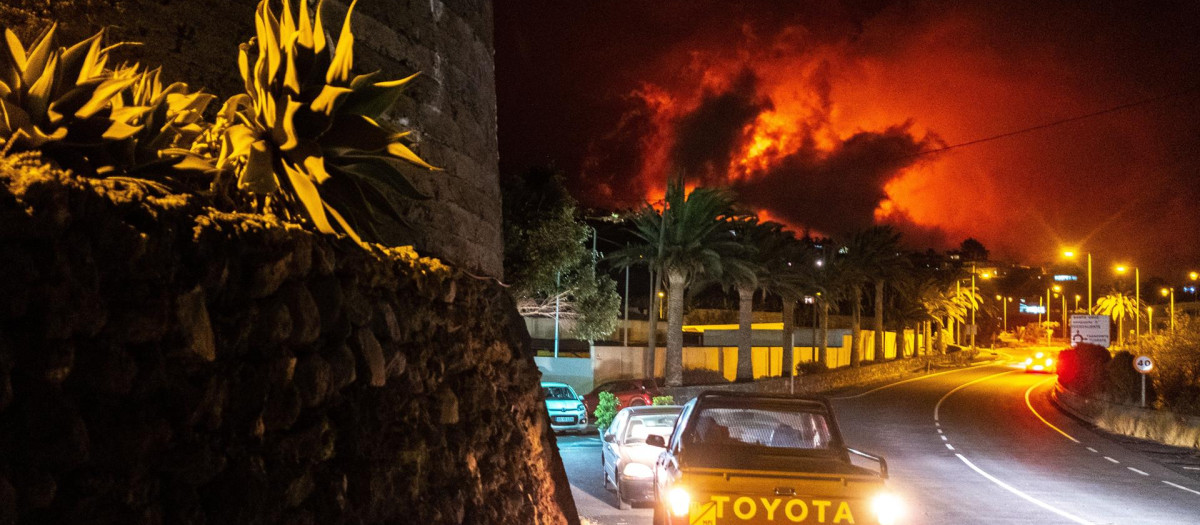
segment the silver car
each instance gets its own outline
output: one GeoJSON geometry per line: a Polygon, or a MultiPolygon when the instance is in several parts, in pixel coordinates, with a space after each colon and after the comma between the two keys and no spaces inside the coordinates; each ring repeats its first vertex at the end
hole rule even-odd
{"type": "Polygon", "coordinates": [[[650,435],[669,436],[680,414],[682,406],[640,406],[625,408],[618,412],[609,428],[602,435],[602,470],[605,488],[616,493],[617,507],[623,510],[636,502],[653,502],[653,468],[662,448],[645,445],[646,437],[650,435]]]}
{"type": "Polygon", "coordinates": [[[588,419],[582,396],[578,395],[572,387],[564,383],[548,382],[542,382],[541,385],[552,429],[556,432],[571,432],[582,433],[587,430],[588,419]]]}

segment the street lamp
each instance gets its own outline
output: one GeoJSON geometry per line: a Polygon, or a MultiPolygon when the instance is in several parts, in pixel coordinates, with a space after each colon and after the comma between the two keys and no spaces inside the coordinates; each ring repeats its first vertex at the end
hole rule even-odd
{"type": "MultiPolygon", "coordinates": [[[[1093,301],[1092,288],[1092,256],[1089,251],[1086,253],[1087,259],[1087,270],[1088,292],[1088,315],[1092,314],[1093,301]]],[[[1077,252],[1071,249],[1067,249],[1062,252],[1063,256],[1068,259],[1074,259],[1077,252]]]]}
{"type": "Polygon", "coordinates": [[[1075,303],[1073,311],[1078,312],[1078,303],[1081,297],[1079,294],[1075,294],[1074,299],[1075,299],[1075,303]]]}
{"type": "Polygon", "coordinates": [[[1192,271],[1189,274],[1189,278],[1193,283],[1192,294],[1193,292],[1193,301],[1197,301],[1198,293],[1196,286],[1196,282],[1200,277],[1200,272],[1192,271]]]}
{"type": "MultiPolygon", "coordinates": [[[[1134,266],[1135,282],[1135,338],[1140,338],[1140,311],[1137,309],[1140,308],[1140,268],[1134,266]]],[[[1124,274],[1128,272],[1128,267],[1124,265],[1118,265],[1115,269],[1118,274],[1124,274]]],[[[1137,342],[1140,346],[1140,341],[1137,342]]]]}
{"type": "Polygon", "coordinates": [[[1173,332],[1175,328],[1175,324],[1174,287],[1170,288],[1162,288],[1160,292],[1162,296],[1170,298],[1170,306],[1169,313],[1170,317],[1169,328],[1173,332]]]}

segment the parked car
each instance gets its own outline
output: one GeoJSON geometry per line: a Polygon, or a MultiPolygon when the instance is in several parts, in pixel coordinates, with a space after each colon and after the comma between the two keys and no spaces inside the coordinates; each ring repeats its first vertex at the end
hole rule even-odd
{"type": "Polygon", "coordinates": [[[620,407],[648,406],[652,404],[652,398],[661,395],[659,385],[656,379],[624,379],[605,382],[596,387],[590,392],[584,395],[584,402],[589,414],[593,414],[597,406],[600,392],[608,392],[614,394],[620,403],[620,407]]]}
{"type": "Polygon", "coordinates": [[[588,415],[581,396],[569,385],[563,383],[547,382],[542,382],[541,385],[552,429],[557,432],[570,431],[580,433],[586,431],[588,424],[588,415]]]}
{"type": "Polygon", "coordinates": [[[601,468],[604,487],[615,493],[619,510],[626,510],[632,503],[653,502],[653,466],[662,449],[646,445],[646,438],[651,435],[656,435],[664,438],[670,434],[683,407],[674,405],[630,407],[620,410],[602,436],[601,468]]]}
{"type": "Polygon", "coordinates": [[[904,504],[884,485],[888,475],[886,461],[881,457],[846,447],[829,402],[823,398],[770,394],[706,391],[685,405],[670,437],[648,435],[646,444],[661,449],[654,468],[654,525],[737,523],[846,523],[893,525],[902,517],[904,504]],[[876,463],[877,469],[868,469],[852,463],[851,456],[876,463]]]}

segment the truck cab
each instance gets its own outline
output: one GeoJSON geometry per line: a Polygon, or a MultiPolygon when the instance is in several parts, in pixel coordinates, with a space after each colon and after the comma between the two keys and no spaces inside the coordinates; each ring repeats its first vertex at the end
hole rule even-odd
{"type": "Polygon", "coordinates": [[[655,525],[747,525],[776,523],[897,524],[903,509],[900,500],[886,489],[887,465],[884,458],[846,447],[829,402],[825,398],[783,395],[707,391],[686,404],[669,438],[650,436],[646,444],[664,447],[654,466],[655,525]],[[874,469],[855,465],[850,458],[873,463],[874,469]]]}

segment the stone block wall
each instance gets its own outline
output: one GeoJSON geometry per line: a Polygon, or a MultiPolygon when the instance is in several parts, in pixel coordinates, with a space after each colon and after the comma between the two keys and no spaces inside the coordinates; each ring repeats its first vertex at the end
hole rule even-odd
{"type": "Polygon", "coordinates": [[[577,523],[552,433],[548,427],[528,337],[507,293],[494,282],[478,280],[407,249],[371,249],[254,215],[214,212],[196,197],[163,194],[152,185],[116,180],[82,180],[27,159],[0,158],[0,522],[152,524],[577,523]]]}
{"type": "MultiPolygon", "coordinates": [[[[480,274],[503,278],[499,175],[491,0],[362,0],[356,7],[352,22],[356,37],[355,67],[362,72],[381,70],[389,80],[422,72],[389,114],[391,124],[415,131],[416,149],[425,160],[445,170],[434,172],[413,168],[406,172],[418,188],[433,198],[408,204],[407,219],[413,227],[413,232],[389,232],[424,253],[437,256],[480,274]]],[[[224,97],[240,92],[237,63],[238,44],[252,38],[255,0],[55,0],[7,0],[0,5],[0,25],[14,28],[27,42],[52,22],[59,22],[64,40],[74,42],[107,27],[111,41],[140,42],[144,45],[122,47],[119,57],[153,67],[162,65],[165,80],[186,82],[224,97]]],[[[335,42],[349,2],[325,0],[323,23],[335,42]]]]}

